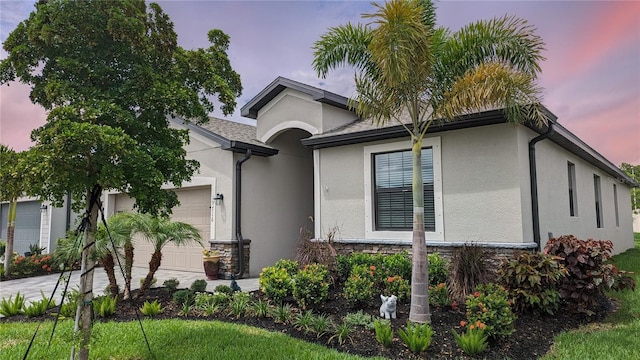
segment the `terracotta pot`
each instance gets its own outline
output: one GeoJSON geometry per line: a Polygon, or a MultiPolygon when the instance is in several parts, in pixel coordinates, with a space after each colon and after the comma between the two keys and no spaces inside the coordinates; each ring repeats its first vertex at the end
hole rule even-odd
{"type": "Polygon", "coordinates": [[[219,264],[220,256],[203,256],[203,262],[204,270],[208,280],[216,280],[218,277],[219,264]]]}

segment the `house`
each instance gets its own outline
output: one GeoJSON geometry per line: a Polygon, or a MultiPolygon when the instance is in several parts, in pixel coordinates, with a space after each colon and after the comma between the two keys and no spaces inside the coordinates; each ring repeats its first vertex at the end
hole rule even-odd
{"type": "MultiPolygon", "coordinates": [[[[45,248],[44,252],[49,253],[55,250],[56,240],[65,236],[68,230],[74,228],[74,223],[77,216],[68,205],[70,203],[67,198],[64,202],[62,207],[53,207],[47,202],[43,202],[36,198],[30,197],[22,197],[17,199],[16,212],[16,220],[14,236],[14,246],[13,251],[22,254],[29,251],[29,247],[33,245],[45,248]]],[[[8,201],[0,203],[0,239],[6,240],[7,233],[9,205],[8,201]]]]}
{"type": "MultiPolygon", "coordinates": [[[[220,271],[223,275],[257,276],[263,268],[279,259],[294,257],[302,227],[308,227],[316,238],[324,238],[331,228],[339,230],[334,246],[342,253],[357,251],[388,253],[411,249],[411,169],[410,140],[404,127],[394,123],[379,128],[357,117],[349,108],[345,97],[280,76],[241,108],[241,115],[256,120],[256,127],[213,118],[208,124],[200,126],[177,119],[171,119],[172,126],[189,129],[191,142],[187,147],[188,156],[201,162],[199,173],[177,190],[181,205],[173,209],[173,219],[188,222],[198,227],[211,248],[219,250],[222,256],[220,271]]],[[[633,246],[630,188],[638,185],[622,171],[557,122],[556,117],[545,109],[551,121],[547,127],[537,128],[530,124],[518,125],[507,124],[500,110],[495,110],[463,116],[459,121],[433,125],[424,140],[422,158],[425,195],[425,231],[429,251],[447,252],[466,243],[477,243],[497,256],[520,250],[541,250],[550,237],[571,234],[583,239],[592,238],[613,240],[616,254],[633,246]]],[[[163,268],[202,272],[201,246],[193,245],[180,248],[168,246],[163,249],[163,268]]],[[[132,209],[133,201],[125,195],[111,192],[105,195],[104,205],[108,215],[132,209]]],[[[142,242],[136,245],[136,266],[146,266],[152,250],[142,242]]]]}

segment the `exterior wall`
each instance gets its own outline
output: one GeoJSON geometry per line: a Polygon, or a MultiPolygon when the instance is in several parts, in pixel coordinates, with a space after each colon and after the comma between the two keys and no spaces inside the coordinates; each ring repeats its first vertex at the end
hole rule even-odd
{"type": "Polygon", "coordinates": [[[300,128],[312,134],[317,134],[321,132],[322,126],[322,104],[315,101],[308,95],[290,89],[286,89],[279,94],[267,105],[259,111],[257,121],[257,139],[265,143],[270,143],[279,133],[291,128],[300,128]]]}
{"type": "MultiPolygon", "coordinates": [[[[270,145],[279,149],[279,154],[269,157],[252,157],[242,165],[242,230],[243,238],[251,240],[251,253],[249,274],[244,275],[257,276],[263,267],[271,265],[280,258],[293,258],[298,241],[300,228],[305,225],[312,230],[313,226],[307,218],[313,215],[313,160],[312,151],[301,145],[300,139],[310,135],[306,132],[299,130],[288,130],[277,136],[270,145]]],[[[243,154],[236,154],[236,160],[241,158],[243,154]]]]}
{"type": "Polygon", "coordinates": [[[614,241],[614,253],[618,253],[634,246],[633,241],[630,190],[629,186],[621,182],[576,156],[549,141],[540,141],[536,146],[541,242],[543,249],[550,232],[555,237],[563,235],[572,234],[581,239],[593,238],[614,241]],[[577,216],[570,216],[569,207],[568,178],[567,161],[575,164],[577,200],[577,216]],[[597,229],[596,221],[594,183],[594,175],[600,176],[603,219],[603,227],[597,229]],[[617,188],[619,226],[616,226],[613,192],[613,183],[617,188]]]}
{"type": "Polygon", "coordinates": [[[353,112],[315,101],[311,96],[291,89],[286,89],[279,94],[267,105],[260,110],[257,119],[257,139],[267,144],[271,142],[277,135],[286,130],[296,128],[304,130],[312,134],[317,134],[325,132],[354,121],[357,117],[353,112]]]}
{"type": "MultiPolygon", "coordinates": [[[[441,178],[445,242],[469,242],[523,244],[521,184],[517,132],[517,128],[511,125],[501,124],[433,134],[441,141],[441,178]]],[[[362,173],[365,163],[364,146],[394,143],[404,143],[409,150],[411,141],[407,138],[321,149],[316,152],[316,163],[318,167],[316,196],[319,196],[316,212],[319,216],[319,228],[324,232],[337,225],[340,239],[364,240],[369,243],[377,242],[365,237],[365,177],[362,173]]],[[[410,242],[411,232],[407,231],[403,239],[388,239],[410,242]]],[[[437,241],[427,241],[429,245],[437,246],[437,241]]]]}

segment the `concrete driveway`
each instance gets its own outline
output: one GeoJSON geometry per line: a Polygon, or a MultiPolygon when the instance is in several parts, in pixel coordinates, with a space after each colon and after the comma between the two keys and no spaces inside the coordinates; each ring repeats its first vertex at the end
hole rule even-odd
{"type": "MultiPolygon", "coordinates": [[[[38,300],[42,298],[41,290],[48,299],[53,291],[60,274],[52,274],[41,276],[0,282],[0,298],[7,298],[13,296],[19,292],[24,296],[26,301],[38,300]]],[[[162,286],[163,282],[168,279],[174,278],[178,279],[180,283],[178,288],[188,288],[195,280],[202,279],[207,279],[203,272],[189,272],[159,269],[156,273],[157,286],[162,286]]],[[[103,295],[108,285],[108,280],[105,271],[101,268],[97,268],[94,273],[94,296],[103,295]]],[[[258,278],[247,278],[236,280],[243,291],[253,291],[259,289],[258,278]]],[[[147,273],[147,268],[133,268],[132,279],[132,289],[136,289],[140,287],[140,279],[144,278],[147,273]]],[[[209,280],[207,283],[207,291],[213,291],[215,287],[222,284],[226,285],[230,285],[230,280],[209,280]]],[[[72,273],[69,289],[78,288],[80,281],[80,272],[79,270],[72,273]]],[[[62,295],[63,285],[60,285],[56,291],[55,298],[58,305],[62,295]]],[[[118,285],[123,286],[124,282],[123,277],[117,273],[118,285]]]]}

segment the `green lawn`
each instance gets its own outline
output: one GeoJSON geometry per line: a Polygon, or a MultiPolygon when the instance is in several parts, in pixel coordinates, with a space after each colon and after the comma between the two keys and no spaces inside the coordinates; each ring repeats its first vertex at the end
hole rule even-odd
{"type": "MultiPolygon", "coordinates": [[[[575,331],[561,334],[555,338],[552,350],[544,359],[567,359],[596,360],[609,359],[614,360],[637,359],[640,346],[640,287],[634,292],[629,290],[621,292],[611,292],[610,295],[616,299],[620,307],[617,312],[609,316],[604,323],[591,325],[575,331]]],[[[613,257],[620,269],[633,272],[636,284],[640,286],[640,233],[634,233],[635,248],[613,257]]]]}
{"type": "MultiPolygon", "coordinates": [[[[214,321],[160,320],[144,320],[143,324],[153,352],[155,356],[150,356],[137,322],[121,323],[112,322],[95,324],[90,351],[90,359],[139,359],[223,359],[227,360],[240,359],[335,359],[354,360],[363,358],[345,354],[283,335],[251,327],[214,321]]],[[[51,349],[47,347],[48,338],[51,332],[52,322],[45,322],[41,328],[35,344],[29,355],[28,359],[68,359],[73,341],[73,322],[69,320],[58,324],[51,349]]],[[[7,323],[0,326],[0,359],[22,359],[37,323],[7,323]]]]}

